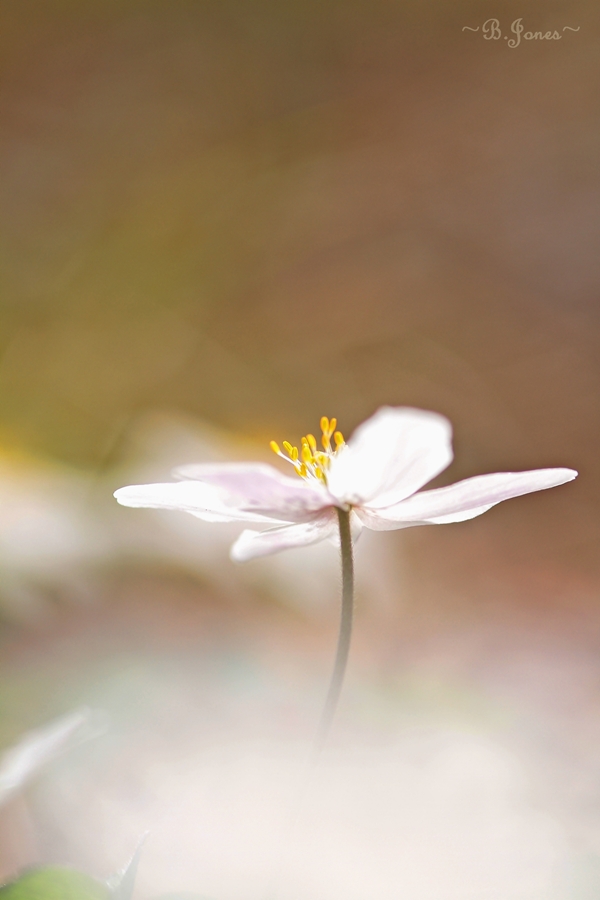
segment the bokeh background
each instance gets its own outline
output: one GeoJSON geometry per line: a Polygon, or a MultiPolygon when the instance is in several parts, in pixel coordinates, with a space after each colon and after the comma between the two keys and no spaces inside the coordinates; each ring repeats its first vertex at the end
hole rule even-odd
{"type": "Polygon", "coordinates": [[[68,862],[103,877],[123,865],[143,831],[151,829],[139,871],[138,900],[175,889],[226,900],[413,898],[417,900],[589,900],[600,892],[600,392],[600,14],[594,2],[379,0],[118,0],[0,1],[1,332],[0,337],[0,741],[7,748],[25,732],[84,704],[103,713],[102,732],[68,751],[0,810],[0,874],[5,878],[33,862],[68,862]],[[574,485],[512,501],[469,523],[364,536],[357,549],[358,593],[356,636],[343,702],[321,768],[303,783],[303,765],[327,683],[337,624],[337,560],[332,546],[296,551],[238,568],[226,558],[235,529],[205,525],[183,514],[119,509],[111,491],[128,482],[168,479],[171,466],[196,460],[269,458],[268,440],[297,440],[324,415],[336,416],[345,435],[383,403],[444,412],[454,423],[456,460],[436,484],[490,471],[570,465],[581,473],[574,485]],[[526,30],[558,31],[562,38],[507,47],[510,24],[520,17],[526,30]],[[485,41],[481,25],[497,16],[503,37],[485,41]]]}

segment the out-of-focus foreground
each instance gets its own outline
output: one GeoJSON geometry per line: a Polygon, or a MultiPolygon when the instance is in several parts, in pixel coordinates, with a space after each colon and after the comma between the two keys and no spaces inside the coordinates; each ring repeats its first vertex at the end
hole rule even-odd
{"type": "Polygon", "coordinates": [[[0,220],[2,268],[0,355],[0,747],[10,747],[22,733],[83,705],[102,711],[103,732],[71,749],[0,809],[0,876],[36,862],[68,862],[104,876],[123,865],[143,831],[151,829],[139,872],[139,900],[170,890],[196,891],[218,900],[413,898],[417,900],[587,900],[600,891],[600,467],[596,464],[600,442],[600,205],[599,12],[595,3],[421,3],[390,0],[225,0],[210,2],[24,0],[0,5],[0,220]],[[323,698],[335,642],[338,582],[336,550],[329,544],[235,567],[226,556],[236,528],[207,525],[183,514],[119,509],[110,495],[124,483],[168,479],[171,466],[199,460],[273,459],[267,444],[316,430],[320,415],[336,416],[345,434],[382,404],[417,406],[445,413],[456,426],[456,460],[437,485],[484,472],[555,466],[578,468],[578,482],[505,504],[466,524],[365,535],[357,549],[359,597],[350,672],[331,741],[320,768],[301,789],[303,762],[323,698]],[[526,30],[558,31],[561,40],[505,41],[519,16],[526,30]],[[501,39],[485,40],[481,26],[498,16],[501,39]]]}

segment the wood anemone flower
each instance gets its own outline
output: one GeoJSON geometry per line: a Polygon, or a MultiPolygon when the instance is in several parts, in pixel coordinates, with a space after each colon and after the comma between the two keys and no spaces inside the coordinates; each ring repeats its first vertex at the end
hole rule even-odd
{"type": "Polygon", "coordinates": [[[345,441],[334,419],[322,418],[320,446],[312,433],[302,438],[300,448],[284,441],[283,450],[272,440],[271,449],[293,467],[296,476],[288,477],[269,465],[258,463],[191,464],[173,472],[178,482],[123,487],[115,492],[116,499],[125,506],[184,510],[206,521],[256,523],[262,530],[244,530],[231,549],[231,558],[239,562],[328,539],[340,542],[342,571],[342,609],[334,667],[313,750],[316,761],[330,730],[340,694],[348,658],[352,629],[354,597],[353,541],[364,527],[376,530],[399,529],[417,525],[459,522],[474,518],[501,501],[568,482],[578,475],[573,469],[557,468],[476,476],[443,488],[420,490],[452,462],[451,426],[445,416],[417,409],[382,407],[345,441]]]}
{"type": "Polygon", "coordinates": [[[338,537],[338,510],[348,511],[354,539],[364,527],[376,530],[391,530],[426,524],[443,524],[463,521],[478,516],[500,502],[524,494],[554,487],[574,479],[578,473],[566,467],[476,476],[439,489],[419,490],[452,462],[451,426],[445,416],[417,409],[382,407],[355,431],[347,443],[336,429],[336,420],[321,419],[321,449],[311,433],[302,439],[300,450],[285,441],[283,453],[274,441],[271,449],[291,464],[296,474],[291,477],[264,463],[231,463],[188,465],[174,471],[176,482],[123,487],[114,493],[120,505],[183,510],[207,521],[251,523],[262,526],[262,530],[244,530],[231,549],[231,557],[238,562],[338,537]]]}

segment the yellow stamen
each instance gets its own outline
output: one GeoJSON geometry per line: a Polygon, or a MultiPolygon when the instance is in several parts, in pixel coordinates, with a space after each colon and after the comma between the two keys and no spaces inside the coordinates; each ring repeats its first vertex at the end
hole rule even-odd
{"type": "Polygon", "coordinates": [[[327,476],[331,463],[338,451],[344,444],[343,433],[336,431],[337,419],[323,416],[320,421],[322,433],[321,442],[323,449],[318,449],[317,440],[312,432],[302,437],[300,443],[300,449],[287,441],[283,441],[284,454],[276,441],[270,441],[270,447],[274,452],[291,463],[296,473],[303,478],[309,480],[316,480],[327,485],[327,476]],[[332,447],[332,436],[336,445],[332,447]]]}

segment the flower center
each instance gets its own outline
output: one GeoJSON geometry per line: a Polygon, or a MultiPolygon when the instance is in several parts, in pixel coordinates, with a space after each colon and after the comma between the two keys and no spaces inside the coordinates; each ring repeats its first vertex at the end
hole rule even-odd
{"type": "Polygon", "coordinates": [[[270,442],[270,449],[287,462],[291,463],[298,475],[307,480],[316,480],[324,484],[327,484],[327,474],[331,461],[341,449],[345,443],[342,433],[336,430],[337,420],[333,418],[321,417],[320,424],[322,433],[321,440],[322,450],[318,449],[317,441],[312,433],[302,437],[300,450],[287,441],[283,441],[284,454],[275,440],[270,442]]]}

